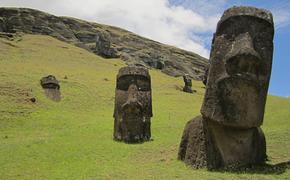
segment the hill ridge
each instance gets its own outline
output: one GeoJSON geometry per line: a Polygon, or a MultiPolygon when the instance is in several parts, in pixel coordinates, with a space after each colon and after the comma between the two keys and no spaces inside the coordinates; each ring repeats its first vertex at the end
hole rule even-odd
{"type": "Polygon", "coordinates": [[[194,53],[171,46],[167,45],[145,38],[126,30],[117,27],[90,22],[71,17],[61,16],[55,16],[48,13],[33,9],[25,8],[10,8],[2,7],[0,10],[0,32],[12,33],[21,32],[31,34],[49,35],[63,41],[72,43],[77,46],[85,49],[103,57],[110,58],[120,58],[128,64],[133,63],[140,63],[153,68],[162,70],[160,71],[174,77],[181,76],[188,73],[194,80],[202,80],[205,70],[208,65],[208,60],[194,53]]]}

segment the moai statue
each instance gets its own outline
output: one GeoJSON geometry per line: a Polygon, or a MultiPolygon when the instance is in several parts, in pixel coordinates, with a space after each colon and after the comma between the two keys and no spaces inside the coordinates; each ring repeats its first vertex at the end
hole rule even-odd
{"type": "Polygon", "coordinates": [[[187,164],[196,168],[203,167],[210,169],[226,168],[227,169],[245,167],[255,164],[264,163],[266,158],[266,146],[265,137],[260,127],[262,125],[269,82],[270,78],[272,62],[274,28],[272,15],[269,11],[252,7],[233,7],[226,10],[218,23],[210,59],[210,66],[208,79],[205,96],[201,110],[201,115],[188,122],[185,127],[180,145],[178,158],[187,164]]]}
{"type": "Polygon", "coordinates": [[[208,65],[205,70],[205,73],[202,79],[203,84],[206,86],[208,76],[209,66],[211,65],[208,65]]]}
{"type": "Polygon", "coordinates": [[[47,75],[49,76],[43,77],[40,81],[40,83],[42,87],[45,91],[46,96],[51,99],[55,101],[59,101],[61,100],[60,89],[59,83],[55,76],[51,75],[47,75]]]}
{"type": "Polygon", "coordinates": [[[192,86],[192,81],[188,74],[185,74],[183,77],[184,82],[185,84],[183,90],[184,92],[193,93],[192,86]]]}
{"type": "Polygon", "coordinates": [[[114,123],[114,140],[121,141],[128,143],[135,143],[142,142],[150,140],[151,134],[150,126],[151,124],[150,118],[152,117],[152,108],[151,85],[151,79],[148,71],[145,67],[141,66],[136,66],[134,65],[121,68],[117,76],[117,79],[115,95],[114,123]]]}

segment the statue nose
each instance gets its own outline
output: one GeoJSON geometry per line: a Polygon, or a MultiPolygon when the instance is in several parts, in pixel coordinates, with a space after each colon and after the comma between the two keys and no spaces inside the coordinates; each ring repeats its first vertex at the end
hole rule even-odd
{"type": "Polygon", "coordinates": [[[122,108],[125,109],[129,107],[131,108],[129,109],[142,108],[142,104],[139,102],[137,97],[138,93],[138,89],[136,85],[135,84],[131,84],[128,89],[128,98],[126,102],[126,103],[123,104],[122,108]]]}
{"type": "Polygon", "coordinates": [[[136,85],[135,84],[131,84],[128,89],[128,102],[129,100],[132,101],[137,101],[137,95],[138,89],[136,85]]]}
{"type": "Polygon", "coordinates": [[[247,73],[251,74],[258,75],[258,68],[261,62],[261,58],[259,54],[255,51],[253,44],[253,41],[249,33],[245,33],[236,37],[231,50],[226,56],[226,69],[229,75],[230,74],[243,73],[247,73]]]}

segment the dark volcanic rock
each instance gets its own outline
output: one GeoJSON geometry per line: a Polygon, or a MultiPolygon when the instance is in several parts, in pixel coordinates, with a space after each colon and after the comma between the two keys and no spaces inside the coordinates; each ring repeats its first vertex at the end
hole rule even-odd
{"type": "Polygon", "coordinates": [[[40,83],[45,92],[46,96],[51,99],[55,101],[59,101],[61,100],[60,89],[59,81],[57,80],[55,76],[51,75],[48,75],[48,76],[41,78],[40,83]]]}
{"type": "Polygon", "coordinates": [[[187,122],[182,136],[178,154],[178,159],[183,161],[187,164],[193,166],[194,168],[205,167],[207,163],[206,158],[207,160],[206,148],[206,144],[205,130],[201,115],[187,122]]]}
{"type": "Polygon", "coordinates": [[[183,90],[185,92],[189,93],[193,93],[192,86],[192,81],[190,77],[186,74],[186,75],[183,76],[183,79],[185,84],[183,90]]]}
{"type": "Polygon", "coordinates": [[[114,58],[119,57],[129,64],[134,63],[138,63],[145,64],[146,66],[158,69],[167,74],[173,76],[181,76],[188,73],[190,77],[196,80],[202,80],[208,60],[194,53],[156,42],[142,37],[125,30],[115,27],[88,22],[77,19],[66,17],[58,17],[37,10],[22,8],[0,8],[0,32],[10,32],[8,33],[22,32],[32,34],[48,35],[56,38],[60,40],[72,43],[80,47],[107,58],[114,58]]]}
{"type": "Polygon", "coordinates": [[[60,89],[59,83],[57,79],[56,80],[55,76],[51,75],[47,75],[49,76],[44,77],[40,80],[41,86],[46,89],[60,89]]]}
{"type": "Polygon", "coordinates": [[[115,58],[119,57],[118,53],[111,45],[111,37],[109,33],[105,32],[100,32],[95,35],[96,45],[96,53],[105,57],[110,58],[115,58]]]}
{"type": "Polygon", "coordinates": [[[143,66],[135,66],[130,66],[121,68],[117,76],[117,83],[115,93],[114,123],[114,140],[127,142],[128,143],[135,143],[142,142],[150,140],[151,136],[151,129],[150,131],[152,112],[152,106],[151,83],[151,79],[148,70],[143,66]]]}
{"type": "Polygon", "coordinates": [[[202,80],[203,83],[206,87],[208,76],[209,71],[208,73],[209,70],[209,65],[208,65],[205,70],[205,73],[202,80]]]}
{"type": "Polygon", "coordinates": [[[252,7],[242,7],[233,7],[225,11],[218,24],[211,51],[210,66],[208,73],[206,87],[206,91],[201,111],[202,116],[196,118],[188,123],[185,128],[180,145],[178,157],[186,163],[194,167],[206,167],[209,169],[220,169],[218,168],[233,169],[251,166],[257,164],[263,164],[266,159],[266,143],[264,134],[260,127],[263,122],[264,113],[267,94],[271,72],[273,49],[273,40],[274,30],[272,14],[269,11],[252,7]]]}
{"type": "Polygon", "coordinates": [[[0,32],[5,32],[6,30],[6,24],[3,18],[0,18],[0,32]]]}

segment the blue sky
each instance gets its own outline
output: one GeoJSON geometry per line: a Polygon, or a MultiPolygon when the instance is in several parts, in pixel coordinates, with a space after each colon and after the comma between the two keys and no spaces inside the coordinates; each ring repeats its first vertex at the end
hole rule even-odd
{"type": "MultiPolygon", "coordinates": [[[[235,5],[242,5],[253,6],[270,10],[273,14],[275,23],[274,50],[273,61],[272,74],[270,82],[269,91],[270,94],[274,95],[290,97],[290,0],[272,1],[274,0],[255,0],[257,1],[250,0],[235,0],[231,1],[219,0],[215,2],[210,0],[204,0],[208,3],[213,3],[219,8],[214,8],[213,13],[222,14],[223,11],[228,8],[235,5]],[[283,17],[277,17],[281,15],[283,17]]],[[[198,10],[199,9],[195,3],[194,1],[186,0],[170,0],[170,3],[174,5],[180,5],[186,8],[192,9],[198,11],[204,11],[204,9],[198,10]]],[[[209,44],[206,44],[206,47],[209,48],[209,44]]],[[[208,8],[206,4],[204,8],[208,8]]],[[[205,12],[199,12],[202,13],[207,13],[205,12]]],[[[210,43],[210,41],[207,42],[210,43]]]]}
{"type": "Polygon", "coordinates": [[[290,40],[290,0],[281,0],[277,1],[269,0],[177,0],[81,0],[83,1],[70,0],[0,0],[0,6],[13,7],[25,7],[37,9],[61,16],[69,16],[105,24],[121,27],[141,35],[160,42],[168,44],[197,53],[205,57],[209,56],[211,40],[216,27],[216,25],[224,10],[234,5],[248,5],[268,9],[273,13],[275,25],[274,50],[273,64],[271,81],[270,82],[269,93],[275,95],[290,97],[290,50],[289,46],[290,40]]]}

